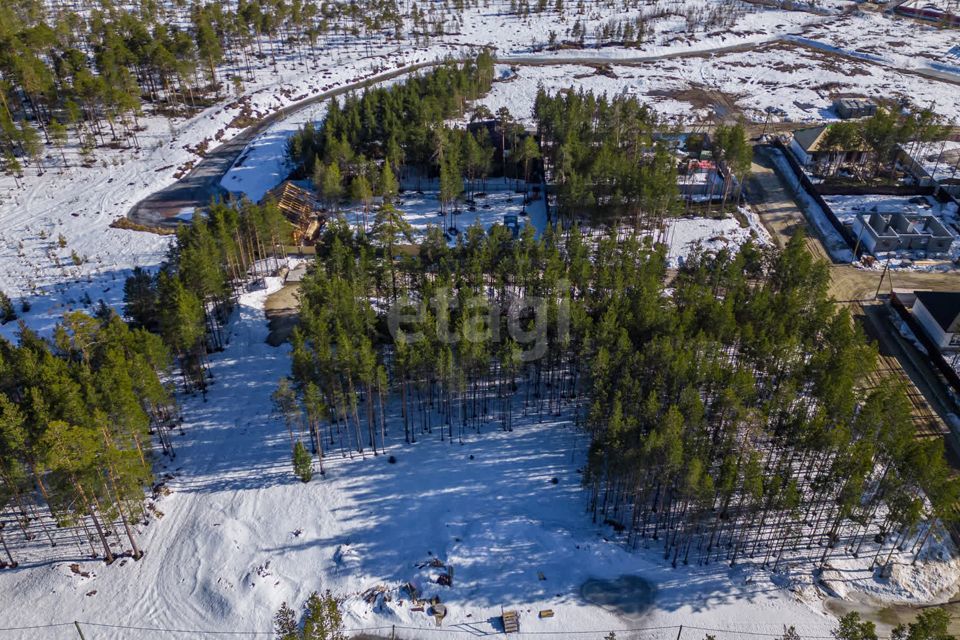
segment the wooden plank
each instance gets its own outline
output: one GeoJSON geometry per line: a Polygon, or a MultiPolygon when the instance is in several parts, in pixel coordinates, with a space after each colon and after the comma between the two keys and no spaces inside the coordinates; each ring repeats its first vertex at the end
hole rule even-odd
{"type": "Polygon", "coordinates": [[[502,620],[505,633],[514,633],[519,632],[519,626],[518,613],[514,610],[502,612],[502,620]]]}

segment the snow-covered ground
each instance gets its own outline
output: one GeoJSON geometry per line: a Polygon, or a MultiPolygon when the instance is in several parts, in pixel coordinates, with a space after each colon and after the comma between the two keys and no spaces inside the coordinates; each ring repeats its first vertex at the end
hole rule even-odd
{"type": "MultiPolygon", "coordinates": [[[[569,9],[559,15],[554,12],[532,13],[529,17],[520,19],[503,13],[506,3],[497,3],[467,11],[458,34],[446,36],[443,40],[460,44],[490,44],[496,47],[500,55],[523,55],[535,52],[554,57],[619,58],[668,55],[683,51],[710,51],[718,48],[763,42],[787,33],[802,33],[807,26],[818,24],[828,19],[816,14],[797,11],[784,11],[744,2],[732,2],[722,6],[723,20],[730,22],[726,27],[718,25],[705,30],[701,28],[690,29],[686,16],[718,10],[719,4],[714,0],[664,0],[641,8],[627,10],[594,4],[583,13],[573,9],[573,3],[568,1],[569,9]],[[648,33],[643,43],[632,47],[595,47],[593,36],[597,28],[611,22],[629,20],[644,17],[648,33]],[[581,50],[565,48],[555,51],[545,51],[551,30],[556,33],[558,42],[574,40],[570,32],[578,21],[584,29],[586,49],[581,50]]],[[[839,0],[837,4],[852,4],[839,0]]]]}
{"type": "Polygon", "coordinates": [[[687,217],[668,220],[664,242],[667,243],[669,267],[675,268],[681,265],[694,249],[699,248],[707,252],[716,252],[722,249],[726,249],[736,252],[746,241],[751,240],[758,246],[770,245],[771,241],[769,233],[752,210],[742,207],[741,213],[747,221],[747,226],[743,227],[735,218],[718,219],[699,217],[687,217]]]}
{"type": "Polygon", "coordinates": [[[252,202],[259,202],[267,192],[285,180],[293,169],[286,154],[286,145],[289,138],[307,123],[321,121],[325,116],[328,104],[324,101],[304,108],[272,125],[250,142],[221,180],[220,185],[229,192],[245,196],[252,202]]]}
{"type": "Polygon", "coordinates": [[[955,30],[940,27],[894,14],[875,12],[856,12],[819,24],[810,23],[796,40],[815,46],[824,46],[868,60],[903,69],[930,69],[960,77],[960,62],[951,50],[957,43],[955,30]]]}
{"type": "MultiPolygon", "coordinates": [[[[612,61],[702,52],[698,58],[652,60],[639,67],[617,68],[619,81],[592,75],[579,79],[572,76],[594,73],[592,68],[562,67],[523,70],[518,81],[497,86],[488,104],[507,104],[518,115],[528,115],[537,82],[553,88],[576,86],[611,92],[637,92],[664,114],[687,122],[704,118],[717,108],[683,95],[686,88],[702,88],[730,93],[749,116],[762,119],[766,107],[784,108],[793,120],[823,119],[833,92],[848,89],[880,96],[910,96],[923,105],[933,102],[947,118],[958,118],[953,86],[885,68],[836,61],[824,54],[775,47],[754,52],[708,53],[719,48],[764,43],[791,35],[842,48],[868,29],[893,34],[882,41],[889,55],[880,62],[913,69],[925,53],[945,51],[947,35],[915,22],[863,14],[837,15],[844,3],[830,3],[830,15],[770,9],[744,3],[722,7],[733,23],[728,29],[689,30],[684,15],[718,9],[713,0],[678,0],[657,6],[666,14],[647,21],[648,37],[641,46],[593,48],[594,32],[610,20],[609,12],[588,3],[586,13],[549,11],[524,18],[506,14],[504,2],[467,9],[460,24],[448,23],[448,34],[418,47],[376,39],[352,42],[337,37],[326,39],[325,49],[306,62],[293,54],[277,61],[263,60],[237,96],[232,96],[191,118],[172,123],[148,115],[140,119],[142,149],[100,149],[94,168],[78,168],[76,148],[67,149],[70,168],[64,168],[55,149],[48,149],[47,169],[42,177],[29,167],[20,188],[11,176],[0,176],[0,289],[17,300],[41,288],[88,277],[98,278],[139,265],[156,265],[170,240],[143,233],[108,228],[144,196],[174,182],[201,158],[200,149],[214,147],[239,133],[237,117],[244,113],[257,119],[279,108],[391,69],[462,55],[478,46],[493,45],[501,57],[518,56],[612,61]],[[578,20],[587,34],[585,50],[539,51],[551,30],[563,41],[578,20]],[[68,246],[51,246],[62,233],[68,246]],[[80,264],[75,266],[70,252],[76,252],[80,264]]],[[[267,132],[225,183],[229,188],[247,192],[253,200],[284,177],[281,148],[287,134],[305,121],[322,117],[324,105],[317,105],[267,132]]],[[[644,15],[645,8],[616,14],[622,20],[644,15]]],[[[243,75],[239,69],[223,68],[219,73],[243,75]]]]}
{"type": "MultiPolygon", "coordinates": [[[[781,634],[785,625],[795,625],[802,636],[827,636],[834,622],[822,609],[822,594],[812,585],[810,558],[793,558],[775,575],[747,561],[732,570],[724,563],[671,569],[657,543],[629,552],[608,528],[591,524],[581,483],[587,440],[565,415],[537,423],[535,416],[519,419],[509,434],[491,422],[461,443],[441,442],[439,433],[421,434],[417,445],[405,445],[397,406],[389,421],[388,456],[343,457],[334,446],[325,463],[327,475],[304,485],[292,477],[288,431],[270,407],[275,381],[289,371],[288,347],[267,347],[263,306],[267,295],[281,286],[279,279],[267,278],[266,287],[242,295],[226,351],[212,357],[213,382],[206,400],[186,398],[184,435],[175,437],[177,459],[160,466],[170,493],[154,503],[163,515],[141,530],[146,557],[109,566],[84,558],[72,545],[58,549],[62,561],[0,571],[0,589],[5,595],[0,627],[80,621],[89,637],[105,640],[166,638],[170,634],[96,626],[117,625],[168,629],[270,633],[270,617],[284,600],[298,607],[312,590],[329,588],[344,598],[348,629],[375,628],[387,635],[395,624],[401,638],[494,634],[502,607],[519,609],[523,633],[586,632],[664,627],[649,637],[673,640],[681,623],[695,639],[704,633],[691,627],[728,630],[716,637],[731,638],[738,632],[781,634]],[[626,574],[646,580],[654,586],[651,602],[634,601],[631,616],[588,603],[580,592],[588,579],[612,579],[626,574]],[[423,597],[439,595],[449,611],[440,630],[424,612],[415,612],[402,585],[413,582],[423,597]],[[428,564],[435,559],[455,569],[452,588],[434,583],[441,570],[428,564]],[[364,597],[382,586],[389,599],[364,597]],[[538,610],[554,609],[554,618],[538,619],[538,610]]],[[[872,554],[864,552],[859,561],[832,561],[824,576],[830,589],[907,601],[948,599],[960,572],[947,547],[933,543],[926,559],[911,567],[908,556],[896,561],[893,580],[877,580],[867,568],[872,554]]],[[[19,630],[18,640],[66,638],[64,629],[19,630]]]]}
{"type": "Polygon", "coordinates": [[[960,181],[960,141],[944,140],[927,143],[915,150],[908,146],[908,151],[912,153],[914,159],[922,165],[927,174],[931,176],[935,181],[960,181]]]}
{"type": "Polygon", "coordinates": [[[109,228],[112,222],[125,215],[137,201],[172,183],[200,158],[198,147],[226,142],[242,130],[230,125],[245,107],[258,117],[313,95],[382,73],[389,64],[413,64],[435,60],[440,54],[439,50],[409,48],[400,55],[359,58],[348,64],[338,64],[335,59],[323,59],[320,68],[291,59],[284,62],[275,74],[270,67],[259,70],[256,81],[247,82],[243,99],[212,107],[187,120],[171,124],[160,118],[141,118],[144,130],[137,134],[143,149],[98,149],[96,167],[80,168],[76,149],[68,150],[65,168],[58,152],[51,149],[47,161],[50,167],[39,177],[33,168],[26,168],[22,187],[10,176],[0,176],[0,289],[15,299],[32,293],[41,288],[82,277],[101,277],[110,272],[159,263],[171,239],[156,234],[109,228]],[[85,260],[77,266],[71,258],[72,251],[85,260]],[[67,244],[61,249],[59,239],[62,234],[67,244]]]}
{"type": "MultiPolygon", "coordinates": [[[[524,194],[515,192],[515,181],[507,178],[492,178],[486,181],[486,195],[475,200],[474,210],[461,203],[458,214],[441,216],[437,181],[421,181],[419,192],[416,181],[405,181],[407,188],[393,203],[413,229],[415,241],[423,238],[429,226],[437,226],[446,231],[453,225],[461,233],[474,224],[479,224],[485,231],[495,224],[506,224],[505,216],[516,216],[519,226],[532,225],[538,235],[545,230],[547,222],[545,205],[542,198],[531,198],[529,203],[524,206],[524,194]]],[[[359,229],[363,225],[364,215],[361,207],[353,206],[341,212],[351,225],[359,229]]],[[[367,231],[373,226],[374,214],[372,210],[366,214],[367,231]]]]}
{"type": "Polygon", "coordinates": [[[769,108],[782,110],[785,116],[770,118],[800,123],[837,119],[831,108],[834,98],[841,94],[857,94],[883,100],[905,98],[916,104],[934,105],[935,110],[949,121],[960,120],[960,103],[955,98],[957,85],[894,70],[873,64],[838,59],[830,54],[778,42],[751,50],[660,60],[633,65],[612,65],[613,77],[588,66],[561,65],[517,68],[509,81],[495,84],[490,94],[481,101],[494,111],[506,106],[513,115],[529,122],[536,93],[541,86],[549,93],[567,89],[590,91],[612,97],[619,94],[633,95],[673,122],[690,126],[709,121],[714,117],[737,119],[736,109],[755,122],[765,122],[769,108]]]}
{"type": "MultiPolygon", "coordinates": [[[[211,360],[215,380],[207,399],[189,398],[184,401],[185,435],[176,439],[178,458],[157,471],[174,475],[157,507],[166,515],[142,529],[146,558],[107,567],[61,547],[65,561],[0,571],[0,627],[73,621],[182,629],[269,632],[271,615],[284,599],[297,606],[314,589],[329,587],[346,598],[347,627],[417,627],[400,636],[436,634],[432,619],[412,611],[397,587],[408,581],[442,597],[450,612],[439,635],[488,634],[501,606],[519,608],[524,632],[587,631],[680,625],[775,634],[791,623],[804,635],[827,635],[832,625],[811,582],[809,561],[790,562],[783,574],[772,575],[752,565],[667,568],[656,549],[630,552],[586,516],[579,478],[586,442],[564,416],[542,424],[525,419],[508,435],[491,426],[462,445],[441,443],[435,433],[414,447],[404,445],[392,420],[389,450],[398,460],[329,458],[328,477],[303,486],[291,476],[286,430],[269,408],[275,381],[289,371],[288,347],[269,348],[262,308],[267,294],[281,284],[268,278],[268,288],[243,295],[227,350],[211,360]],[[641,576],[657,586],[653,604],[631,619],[587,603],[579,595],[588,578],[613,578],[626,573],[641,576]],[[437,557],[457,569],[453,588],[430,586],[430,568],[417,566],[437,557]],[[375,608],[359,594],[382,584],[393,599],[375,608]],[[557,616],[541,621],[536,613],[551,607],[557,616]],[[69,570],[74,560],[89,577],[69,570]]],[[[513,17],[480,7],[469,10],[457,33],[420,48],[381,42],[324,52],[307,65],[294,58],[261,67],[245,85],[243,101],[233,98],[172,126],[157,118],[142,118],[141,150],[102,150],[94,168],[78,169],[75,149],[67,151],[73,167],[60,169],[53,149],[43,177],[30,167],[21,188],[8,176],[0,176],[0,290],[33,304],[24,320],[47,332],[63,311],[121,299],[123,279],[132,266],[159,264],[170,238],[108,227],[141,198],[177,180],[206,144],[213,148],[241,131],[231,124],[246,107],[255,117],[391,69],[463,54],[472,45],[495,44],[501,56],[524,55],[581,19],[589,33],[609,19],[609,14],[513,17]]],[[[887,37],[882,68],[776,43],[752,52],[733,52],[614,66],[617,80],[599,76],[588,66],[522,67],[516,80],[498,84],[485,102],[527,117],[537,86],[635,93],[678,122],[705,119],[716,107],[695,102],[688,89],[725,92],[748,115],[761,119],[767,106],[783,108],[792,120],[831,118],[826,109],[837,90],[893,97],[904,95],[957,119],[956,87],[893,69],[923,67],[921,46],[939,52],[941,36],[910,21],[917,29],[907,48],[887,37]]],[[[682,13],[691,5],[712,6],[705,0],[677,2],[676,13],[651,25],[653,40],[639,48],[611,48],[535,53],[548,58],[620,59],[705,51],[732,45],[768,42],[788,33],[838,46],[885,18],[828,16],[774,10],[744,11],[733,28],[686,34],[682,13]]],[[[877,581],[861,562],[837,563],[826,576],[833,589],[915,601],[947,599],[959,575],[956,560],[930,558],[914,567],[899,561],[892,581],[877,581]]],[[[269,130],[228,177],[228,186],[255,196],[283,180],[282,140],[301,123],[323,117],[320,103],[269,130]]],[[[731,220],[672,220],[667,236],[672,259],[680,259],[699,240],[713,250],[764,232],[748,214],[748,229],[731,220]]],[[[437,218],[435,201],[410,195],[402,206],[420,228],[437,218]]],[[[91,638],[167,638],[171,634],[87,627],[91,638]]],[[[500,220],[517,199],[475,212],[484,226],[500,220]]],[[[17,631],[24,640],[66,637],[64,629],[17,631]]],[[[674,639],[674,628],[643,635],[674,639]]],[[[471,222],[467,211],[457,219],[461,229],[471,222]]],[[[11,338],[17,327],[8,323],[0,332],[11,338]]]]}

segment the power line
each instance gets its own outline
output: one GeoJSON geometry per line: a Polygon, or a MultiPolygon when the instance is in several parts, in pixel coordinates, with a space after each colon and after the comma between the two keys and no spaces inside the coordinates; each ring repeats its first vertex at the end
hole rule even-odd
{"type": "Polygon", "coordinates": [[[6,627],[0,628],[0,631],[12,631],[31,630],[69,626],[73,626],[74,622],[70,622],[66,623],[59,623],[40,625],[13,627],[6,627]]]}
{"type": "MultiPolygon", "coordinates": [[[[0,632],[48,629],[79,625],[89,627],[133,631],[178,634],[196,634],[216,636],[255,636],[272,637],[275,633],[271,631],[243,630],[210,630],[152,627],[90,622],[67,622],[41,625],[10,627],[0,627],[0,632]]],[[[762,632],[680,625],[662,626],[591,630],[565,630],[520,632],[518,636],[562,636],[619,634],[680,630],[688,630],[756,637],[781,638],[783,633],[762,632]]],[[[472,635],[500,635],[496,632],[485,634],[477,630],[452,627],[426,627],[385,625],[381,626],[344,629],[344,633],[349,634],[390,631],[406,631],[444,633],[464,633],[472,635]]],[[[804,640],[832,640],[835,636],[809,635],[800,634],[804,640]]]]}
{"type": "MultiPolygon", "coordinates": [[[[270,631],[236,631],[214,630],[180,629],[175,629],[155,627],[146,627],[122,625],[102,623],[80,622],[79,624],[90,627],[116,629],[134,631],[142,631],[166,633],[214,635],[229,636],[249,636],[253,635],[274,637],[274,632],[270,631]]],[[[352,630],[345,630],[349,634],[352,630]]]]}
{"type": "MultiPolygon", "coordinates": [[[[782,637],[784,633],[769,633],[722,629],[706,628],[693,626],[683,625],[683,628],[696,630],[700,631],[722,633],[732,633],[742,635],[768,637],[782,637]]],[[[803,635],[801,634],[802,637],[811,640],[817,640],[832,639],[836,636],[815,636],[803,635]]]]}

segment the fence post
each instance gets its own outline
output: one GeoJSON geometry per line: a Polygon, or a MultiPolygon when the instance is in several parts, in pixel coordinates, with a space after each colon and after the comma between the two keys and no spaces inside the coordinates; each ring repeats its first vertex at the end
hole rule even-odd
{"type": "Polygon", "coordinates": [[[683,629],[683,625],[681,624],[678,631],[677,638],[676,640],[681,640],[681,637],[683,629]]]}
{"type": "Polygon", "coordinates": [[[85,640],[84,634],[83,633],[79,624],[79,622],[75,621],[74,620],[74,624],[77,631],[81,640],[85,640]]]}

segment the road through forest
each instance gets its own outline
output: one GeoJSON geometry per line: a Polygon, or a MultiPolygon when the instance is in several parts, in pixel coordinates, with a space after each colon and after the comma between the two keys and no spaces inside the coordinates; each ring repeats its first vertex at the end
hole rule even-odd
{"type": "MultiPolygon", "coordinates": [[[[133,222],[150,227],[176,226],[181,221],[175,217],[185,209],[201,208],[208,205],[213,198],[222,196],[224,192],[220,185],[221,180],[250,142],[272,125],[312,105],[352,91],[436,65],[439,62],[424,62],[397,68],[381,74],[371,74],[357,81],[316,95],[305,100],[280,109],[244,130],[229,141],[208,152],[185,177],[145,198],[132,207],[127,215],[133,222]]],[[[547,54],[506,56],[498,58],[499,63],[521,66],[604,65],[640,65],[662,60],[712,56],[717,54],[741,52],[775,44],[785,43],[856,61],[891,67],[831,48],[819,47],[790,34],[783,34],[759,41],[737,44],[705,50],[688,50],[663,54],[614,58],[592,55],[579,56],[553,52],[547,54]]],[[[960,85],[960,77],[928,70],[896,68],[902,72],[925,76],[960,85]]],[[[761,127],[763,123],[754,123],[751,130],[761,127]]],[[[783,128],[774,124],[769,130],[783,128]]],[[[735,118],[735,114],[729,114],[728,118],[735,118]]]]}

